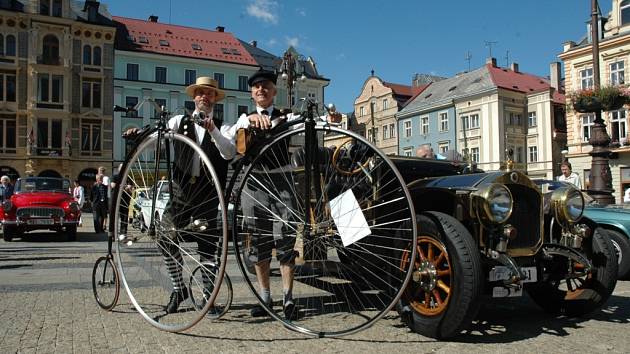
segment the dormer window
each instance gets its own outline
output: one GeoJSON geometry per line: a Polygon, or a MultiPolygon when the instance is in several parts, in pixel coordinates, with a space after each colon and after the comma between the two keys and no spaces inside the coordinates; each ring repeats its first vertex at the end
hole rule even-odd
{"type": "Polygon", "coordinates": [[[159,40],[160,45],[163,46],[169,46],[169,42],[166,40],[160,39],[162,40],[159,40]]]}
{"type": "Polygon", "coordinates": [[[630,24],[630,0],[625,0],[620,2],[620,23],[621,25],[625,25],[630,24]]]}
{"type": "Polygon", "coordinates": [[[139,42],[144,44],[148,44],[149,42],[147,38],[148,37],[142,36],[139,37],[139,42]]]}
{"type": "Polygon", "coordinates": [[[198,50],[198,51],[202,50],[201,46],[200,45],[196,43],[192,43],[191,46],[192,44],[192,49],[194,50],[198,50]]]}

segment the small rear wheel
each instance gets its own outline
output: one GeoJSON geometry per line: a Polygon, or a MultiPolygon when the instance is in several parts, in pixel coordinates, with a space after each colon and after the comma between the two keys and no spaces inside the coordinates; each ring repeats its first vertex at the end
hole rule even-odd
{"type": "Polygon", "coordinates": [[[120,287],[117,269],[114,265],[112,258],[104,256],[98,259],[95,263],[92,274],[92,287],[94,296],[97,303],[102,309],[110,311],[116,306],[119,295],[120,287]]]}
{"type": "Polygon", "coordinates": [[[11,242],[17,235],[17,229],[13,226],[4,225],[3,228],[3,240],[6,242],[11,242]]]}
{"type": "MultiPolygon", "coordinates": [[[[211,295],[211,290],[215,285],[216,275],[219,269],[217,265],[209,262],[205,262],[198,266],[192,273],[189,282],[189,289],[193,290],[190,292],[191,300],[196,308],[201,309],[205,306],[211,295]],[[201,292],[198,292],[199,289],[205,289],[201,292]]],[[[233,299],[233,289],[232,284],[227,272],[225,272],[219,293],[214,302],[208,311],[207,317],[214,319],[218,319],[225,315],[229,310],[233,299]]]]}

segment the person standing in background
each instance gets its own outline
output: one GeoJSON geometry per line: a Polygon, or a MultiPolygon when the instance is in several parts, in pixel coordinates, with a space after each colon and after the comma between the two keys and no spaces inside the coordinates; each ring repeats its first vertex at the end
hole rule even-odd
{"type": "Polygon", "coordinates": [[[580,178],[578,174],[572,171],[572,166],[568,161],[564,161],[561,165],[561,170],[562,174],[557,178],[558,181],[570,183],[574,185],[577,189],[582,189],[582,186],[580,178]]]}
{"type": "MultiPolygon", "coordinates": [[[[79,206],[79,208],[81,211],[85,202],[85,195],[83,186],[81,186],[78,179],[77,179],[75,180],[74,181],[74,187],[72,193],[79,206]]],[[[79,220],[79,226],[82,226],[82,216],[79,220]]]]}

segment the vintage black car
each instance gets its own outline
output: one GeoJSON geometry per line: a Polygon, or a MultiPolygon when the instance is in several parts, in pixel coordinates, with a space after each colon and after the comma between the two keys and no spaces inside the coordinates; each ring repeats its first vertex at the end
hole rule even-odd
{"type": "Polygon", "coordinates": [[[400,258],[401,268],[412,261],[415,265],[411,280],[398,305],[402,320],[415,332],[432,338],[449,338],[457,335],[470,324],[475,317],[483,299],[520,296],[526,291],[542,309],[550,313],[578,316],[592,312],[606,302],[616,285],[617,263],[612,244],[602,228],[590,219],[583,217],[584,197],[579,190],[569,187],[547,191],[538,187],[524,174],[518,171],[476,172],[464,164],[454,162],[402,157],[392,159],[407,181],[417,215],[418,229],[417,257],[413,260],[403,254],[400,258]]]}

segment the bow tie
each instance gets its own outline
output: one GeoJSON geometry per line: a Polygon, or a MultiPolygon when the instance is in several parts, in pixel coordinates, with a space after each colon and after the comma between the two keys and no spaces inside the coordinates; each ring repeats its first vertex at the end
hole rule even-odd
{"type": "Polygon", "coordinates": [[[270,113],[266,110],[262,110],[261,113],[263,115],[264,115],[268,116],[269,114],[270,113]]]}

